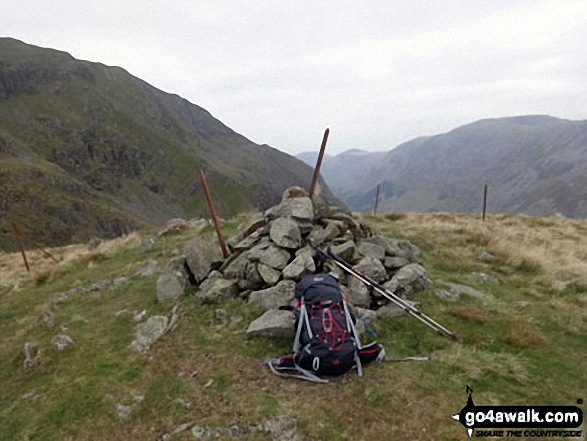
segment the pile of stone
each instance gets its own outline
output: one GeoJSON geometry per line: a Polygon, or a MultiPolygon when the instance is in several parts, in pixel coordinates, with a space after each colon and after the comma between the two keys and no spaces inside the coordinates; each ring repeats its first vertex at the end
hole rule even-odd
{"type": "MultiPolygon", "coordinates": [[[[160,302],[180,296],[188,282],[200,285],[196,296],[202,303],[216,303],[238,296],[253,304],[272,311],[270,319],[280,316],[291,318],[291,312],[279,311],[280,307],[290,305],[293,299],[295,283],[305,276],[318,271],[315,248],[331,247],[334,252],[360,272],[367,275],[390,290],[405,298],[417,291],[433,286],[419,262],[420,250],[408,241],[375,234],[366,223],[353,218],[351,214],[341,208],[314,204],[301,188],[287,189],[280,204],[251,217],[248,223],[241,225],[239,234],[226,240],[231,256],[222,260],[218,244],[202,239],[192,239],[184,245],[184,255],[171,260],[157,282],[157,295],[160,302]]],[[[359,313],[372,320],[374,309],[380,314],[393,315],[399,312],[399,308],[394,309],[385,298],[370,290],[361,282],[344,272],[328,259],[321,271],[330,272],[339,279],[344,293],[359,313]]],[[[250,332],[255,334],[254,325],[250,332]]]]}

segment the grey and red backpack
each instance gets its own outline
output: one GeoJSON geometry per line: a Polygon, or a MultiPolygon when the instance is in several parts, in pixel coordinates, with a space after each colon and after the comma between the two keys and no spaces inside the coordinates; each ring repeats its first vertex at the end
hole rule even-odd
{"type": "Polygon", "coordinates": [[[296,332],[293,348],[294,354],[266,361],[273,372],[278,375],[298,378],[318,382],[329,382],[318,375],[340,375],[355,367],[362,376],[362,365],[375,360],[380,361],[386,357],[384,347],[375,342],[361,347],[359,336],[355,326],[356,320],[349,307],[349,303],[342,293],[337,279],[330,274],[315,274],[304,277],[296,286],[295,293],[297,304],[294,310],[296,332]]]}

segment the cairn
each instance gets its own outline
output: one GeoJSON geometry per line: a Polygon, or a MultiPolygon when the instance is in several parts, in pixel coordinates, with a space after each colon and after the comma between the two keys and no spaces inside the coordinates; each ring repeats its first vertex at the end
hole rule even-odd
{"type": "MultiPolygon", "coordinates": [[[[202,239],[192,239],[184,245],[184,256],[173,258],[157,282],[159,301],[175,298],[182,294],[186,284],[190,282],[200,285],[195,297],[204,303],[217,303],[236,296],[270,311],[274,316],[292,313],[278,308],[292,304],[296,281],[318,270],[315,249],[331,247],[332,251],[351,264],[360,272],[382,284],[388,289],[405,298],[420,290],[430,288],[432,284],[419,260],[420,250],[407,240],[390,238],[374,233],[365,222],[354,218],[343,208],[314,203],[300,187],[293,187],[285,190],[281,203],[251,217],[246,224],[241,225],[239,234],[226,240],[231,253],[224,261],[217,246],[202,239]]],[[[376,310],[378,316],[397,316],[401,311],[355,278],[345,273],[331,261],[324,261],[322,271],[334,274],[338,278],[344,293],[359,314],[372,319],[376,310]]]]}

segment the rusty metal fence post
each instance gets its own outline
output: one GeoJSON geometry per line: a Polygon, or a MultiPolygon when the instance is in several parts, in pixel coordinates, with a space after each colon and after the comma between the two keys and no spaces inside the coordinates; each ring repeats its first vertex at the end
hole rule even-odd
{"type": "Polygon", "coordinates": [[[483,223],[485,221],[486,213],[487,195],[488,186],[486,183],[484,187],[483,206],[482,219],[483,223]]]}
{"type": "Polygon", "coordinates": [[[18,227],[16,223],[12,223],[13,227],[17,241],[19,247],[22,255],[23,259],[27,272],[30,272],[30,268],[28,263],[22,241],[21,234],[18,227]]]}
{"type": "Polygon", "coordinates": [[[375,201],[374,205],[373,214],[376,215],[377,213],[378,204],[379,198],[380,184],[377,184],[376,191],[375,201]]]}
{"type": "Polygon", "coordinates": [[[200,176],[202,185],[215,228],[224,259],[228,258],[229,254],[224,240],[221,231],[219,223],[214,206],[213,202],[207,183],[206,178],[204,174],[202,169],[200,169],[200,176]]]}
{"type": "Polygon", "coordinates": [[[328,137],[329,133],[329,129],[327,128],[324,134],[322,143],[315,168],[314,173],[309,192],[309,198],[312,199],[314,193],[320,170],[321,165],[325,150],[326,144],[328,137]]]}

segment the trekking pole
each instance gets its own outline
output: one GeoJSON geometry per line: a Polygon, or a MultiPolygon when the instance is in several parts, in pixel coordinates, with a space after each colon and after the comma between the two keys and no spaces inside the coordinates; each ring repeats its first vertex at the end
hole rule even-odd
{"type": "Polygon", "coordinates": [[[458,340],[458,336],[441,325],[408,303],[403,299],[368,277],[352,268],[348,263],[335,254],[328,248],[326,252],[317,248],[317,252],[320,256],[329,258],[335,262],[340,267],[345,270],[358,279],[375,290],[403,310],[434,330],[439,334],[445,336],[458,340]]]}

